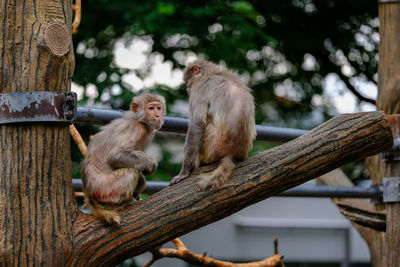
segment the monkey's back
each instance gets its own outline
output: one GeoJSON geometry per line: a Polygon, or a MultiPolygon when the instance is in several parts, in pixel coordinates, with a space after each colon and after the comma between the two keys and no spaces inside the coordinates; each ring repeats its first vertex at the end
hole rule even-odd
{"type": "Polygon", "coordinates": [[[240,159],[246,158],[248,153],[252,148],[252,144],[255,138],[256,134],[254,115],[254,102],[250,88],[242,84],[236,76],[230,72],[228,76],[226,71],[220,74],[217,73],[209,77],[204,82],[196,91],[200,94],[208,108],[207,115],[207,127],[204,139],[204,146],[202,150],[206,155],[206,150],[212,150],[214,156],[219,154],[222,156],[228,152],[233,158],[240,159]]]}

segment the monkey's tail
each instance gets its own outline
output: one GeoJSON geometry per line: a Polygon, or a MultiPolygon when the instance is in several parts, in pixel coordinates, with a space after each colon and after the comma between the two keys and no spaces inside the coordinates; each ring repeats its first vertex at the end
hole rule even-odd
{"type": "Polygon", "coordinates": [[[119,224],[120,222],[120,217],[115,210],[108,210],[101,204],[93,200],[89,200],[85,199],[85,204],[81,207],[85,209],[90,209],[93,216],[97,219],[106,224],[119,224]]]}
{"type": "Polygon", "coordinates": [[[230,157],[226,157],[221,160],[221,161],[220,165],[213,171],[209,173],[200,174],[200,176],[198,182],[197,182],[199,186],[203,189],[208,188],[215,188],[221,185],[226,182],[229,178],[235,166],[235,164],[231,158],[230,157]]]}

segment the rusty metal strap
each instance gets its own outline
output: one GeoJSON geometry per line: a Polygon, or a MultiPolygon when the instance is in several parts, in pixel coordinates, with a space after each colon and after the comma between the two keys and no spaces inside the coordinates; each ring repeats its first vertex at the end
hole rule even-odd
{"type": "Polygon", "coordinates": [[[47,91],[41,91],[37,92],[19,92],[0,94],[0,124],[31,122],[64,122],[68,123],[73,121],[75,119],[77,111],[77,97],[75,93],[58,93],[47,91]]]}

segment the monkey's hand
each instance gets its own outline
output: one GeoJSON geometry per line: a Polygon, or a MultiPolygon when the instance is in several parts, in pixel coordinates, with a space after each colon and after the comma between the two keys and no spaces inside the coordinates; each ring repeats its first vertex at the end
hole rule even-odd
{"type": "Polygon", "coordinates": [[[172,179],[169,184],[170,186],[178,183],[184,180],[190,176],[190,173],[184,173],[182,174],[183,173],[179,174],[172,179]]]}
{"type": "Polygon", "coordinates": [[[153,159],[149,160],[148,159],[146,163],[141,170],[144,176],[145,174],[146,176],[154,174],[158,166],[157,162],[153,159]]]}

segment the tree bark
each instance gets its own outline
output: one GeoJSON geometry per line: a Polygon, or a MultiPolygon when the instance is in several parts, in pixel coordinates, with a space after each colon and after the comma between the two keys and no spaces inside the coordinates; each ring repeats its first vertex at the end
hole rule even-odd
{"type": "MultiPolygon", "coordinates": [[[[77,208],[73,193],[71,178],[71,163],[68,125],[55,123],[21,123],[15,124],[0,125],[0,266],[62,266],[72,254],[72,226],[77,214],[77,208]]],[[[69,92],[74,66],[74,57],[70,36],[72,9],[72,1],[24,1],[2,0],[0,4],[1,33],[0,38],[1,53],[0,64],[0,93],[42,91],[69,92]],[[55,29],[46,31],[53,23],[57,24],[55,29]]]]}
{"type": "Polygon", "coordinates": [[[219,188],[210,191],[201,189],[195,184],[197,172],[181,183],[165,189],[136,204],[125,209],[120,212],[122,221],[119,226],[106,227],[95,220],[91,215],[81,214],[77,220],[74,230],[74,244],[73,255],[67,264],[80,266],[93,265],[106,266],[118,263],[127,258],[139,254],[189,232],[228,216],[250,205],[333,170],[343,164],[375,154],[391,147],[393,142],[391,131],[385,115],[381,112],[370,112],[342,115],[337,117],[323,124],[301,137],[273,149],[259,153],[253,157],[237,165],[229,181],[219,188]]]}

